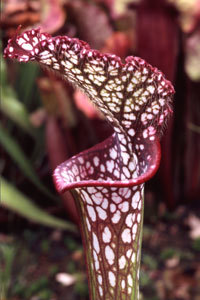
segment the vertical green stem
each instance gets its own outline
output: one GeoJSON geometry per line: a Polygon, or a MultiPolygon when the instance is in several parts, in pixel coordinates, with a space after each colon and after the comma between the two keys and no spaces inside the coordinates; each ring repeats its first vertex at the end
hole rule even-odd
{"type": "Polygon", "coordinates": [[[143,215],[143,183],[142,185],[126,188],[114,187],[110,188],[100,187],[88,187],[76,189],[78,196],[76,198],[78,210],[81,218],[81,230],[85,253],[86,258],[91,300],[139,300],[139,275],[142,237],[143,215]]]}

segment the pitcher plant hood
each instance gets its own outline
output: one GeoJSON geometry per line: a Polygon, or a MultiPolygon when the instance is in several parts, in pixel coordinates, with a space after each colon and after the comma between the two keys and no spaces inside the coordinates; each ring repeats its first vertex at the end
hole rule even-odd
{"type": "Polygon", "coordinates": [[[57,188],[61,192],[71,188],[83,186],[129,186],[138,184],[147,180],[156,172],[160,159],[160,151],[159,140],[169,116],[172,112],[171,102],[174,91],[172,84],[167,80],[161,72],[147,63],[142,58],[130,56],[126,58],[124,64],[117,55],[103,54],[96,50],[92,50],[88,44],[75,38],[64,36],[53,37],[46,33],[41,33],[39,28],[26,31],[21,34],[17,34],[10,40],[4,52],[5,57],[14,58],[21,62],[35,61],[46,67],[50,68],[67,80],[85,92],[93,103],[99,108],[113,128],[114,132],[112,136],[102,143],[77,155],[59,166],[54,173],[54,177],[57,188]]]}

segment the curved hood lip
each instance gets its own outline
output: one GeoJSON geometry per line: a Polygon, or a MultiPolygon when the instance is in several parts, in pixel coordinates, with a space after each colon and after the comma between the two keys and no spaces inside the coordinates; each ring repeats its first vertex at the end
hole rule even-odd
{"type": "MultiPolygon", "coordinates": [[[[77,181],[70,182],[66,182],[62,180],[60,175],[59,174],[59,170],[62,165],[62,164],[57,167],[54,171],[53,176],[53,180],[56,188],[59,193],[63,193],[68,190],[77,188],[86,187],[130,187],[139,185],[144,183],[153,177],[157,171],[159,167],[161,158],[161,148],[160,143],[158,139],[157,139],[151,144],[152,150],[151,148],[152,157],[149,162],[147,170],[143,173],[137,177],[133,179],[121,180],[92,180],[92,179],[77,181]]],[[[95,145],[95,146],[87,150],[85,150],[86,152],[97,147],[99,145],[95,145]]]]}

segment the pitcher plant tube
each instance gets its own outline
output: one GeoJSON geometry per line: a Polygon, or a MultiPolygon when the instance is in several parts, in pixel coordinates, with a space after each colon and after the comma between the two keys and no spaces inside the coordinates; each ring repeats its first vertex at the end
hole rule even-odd
{"type": "Polygon", "coordinates": [[[139,275],[142,235],[144,200],[144,183],[154,175],[158,168],[161,154],[159,140],[168,119],[172,112],[171,103],[174,90],[172,85],[161,72],[138,57],[127,57],[124,64],[119,57],[109,54],[103,54],[96,50],[92,50],[86,42],[65,36],[53,37],[46,33],[41,33],[39,29],[32,29],[21,34],[17,34],[9,41],[4,53],[5,57],[14,58],[21,62],[35,61],[57,72],[65,79],[82,90],[99,109],[113,128],[113,134],[103,142],[71,158],[57,167],[53,176],[58,192],[62,193],[72,188],[80,219],[80,225],[86,260],[90,294],[90,300],[139,300],[139,275]]]}

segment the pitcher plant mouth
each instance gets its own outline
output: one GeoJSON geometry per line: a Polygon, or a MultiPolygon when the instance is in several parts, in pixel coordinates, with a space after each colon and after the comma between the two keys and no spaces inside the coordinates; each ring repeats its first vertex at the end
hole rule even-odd
{"type": "MultiPolygon", "coordinates": [[[[103,142],[73,157],[67,161],[59,165],[55,170],[53,174],[54,183],[59,193],[63,193],[68,190],[76,188],[96,186],[109,187],[129,187],[139,185],[149,180],[157,172],[160,163],[161,155],[160,143],[158,139],[153,142],[146,141],[146,143],[143,148],[146,149],[146,156],[145,166],[140,162],[137,163],[140,165],[139,170],[139,175],[135,178],[128,178],[118,179],[114,176],[108,179],[103,179],[106,173],[101,173],[101,163],[95,165],[95,156],[99,158],[99,153],[105,150],[105,146],[109,144],[108,140],[115,140],[113,135],[103,142]],[[77,168],[81,168],[81,172],[78,174],[84,173],[84,177],[77,178],[73,171],[73,166],[76,166],[74,171],[77,172],[77,168]],[[85,168],[84,163],[88,161],[93,162],[90,167],[94,171],[85,168]],[[93,155],[93,159],[89,158],[93,155]]],[[[122,170],[118,172],[122,173],[122,170]]]]}
{"type": "Polygon", "coordinates": [[[161,154],[159,141],[167,121],[172,112],[171,103],[174,90],[172,85],[161,72],[138,57],[126,57],[124,65],[117,55],[104,54],[90,48],[88,44],[77,39],[64,36],[51,37],[48,33],[40,33],[40,29],[32,29],[12,38],[4,52],[4,57],[15,58],[21,62],[35,61],[46,67],[51,69],[82,90],[99,109],[113,128],[114,134],[101,143],[75,156],[58,166],[54,172],[53,177],[58,192],[62,193],[72,188],[79,214],[81,232],[85,251],[91,300],[139,300],[139,276],[143,218],[144,198],[144,183],[155,174],[159,166],[161,154]]]}

